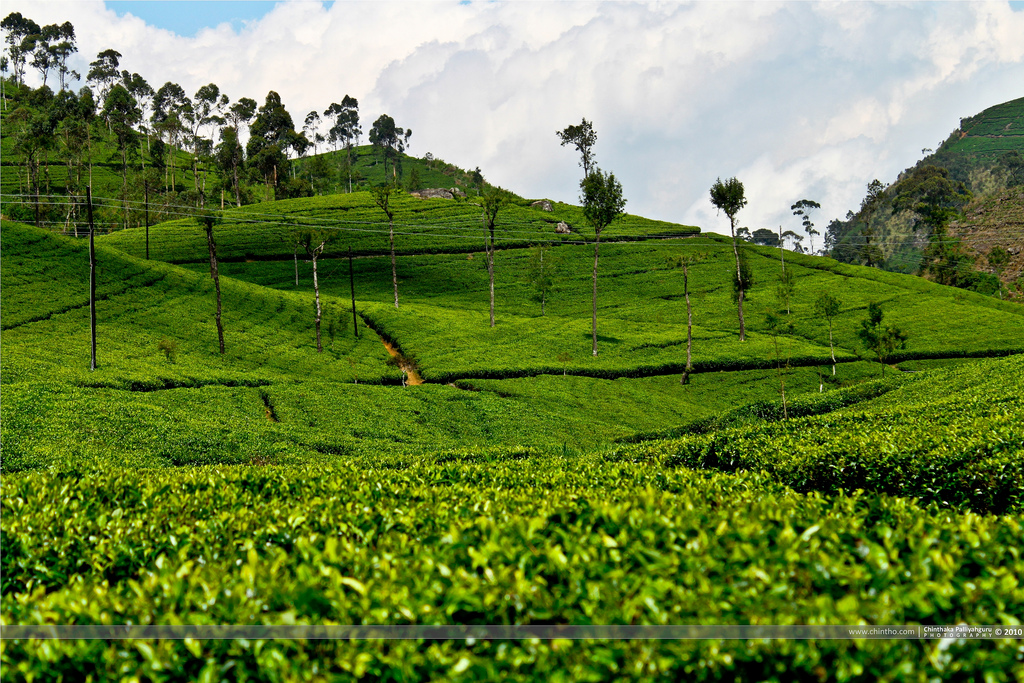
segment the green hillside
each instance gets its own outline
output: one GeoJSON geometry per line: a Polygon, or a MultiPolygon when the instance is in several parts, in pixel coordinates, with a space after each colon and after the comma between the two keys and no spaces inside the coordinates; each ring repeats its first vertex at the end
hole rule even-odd
{"type": "MultiPolygon", "coordinates": [[[[604,244],[599,283],[599,356],[589,355],[590,246],[571,238],[545,252],[558,274],[543,317],[527,275],[532,249],[511,248],[538,239],[551,218],[571,218],[578,209],[557,205],[552,214],[517,205],[529,241],[506,234],[496,261],[496,328],[487,321],[487,275],[480,252],[409,254],[399,257],[401,308],[390,304],[390,258],[366,237],[353,264],[360,335],[352,334],[347,258],[320,261],[325,353],[315,352],[310,264],[295,261],[272,240],[247,240],[241,220],[214,228],[219,246],[243,258],[221,264],[227,353],[218,354],[209,268],[194,254],[194,225],[163,225],[153,233],[178,239],[182,266],[138,259],[136,230],[98,239],[98,369],[89,372],[88,259],[85,242],[3,221],[2,376],[2,615],[4,623],[744,624],[1017,624],[1024,618],[1020,558],[1011,551],[1020,535],[1024,412],[1021,356],[969,360],[1020,351],[1021,307],[915,278],[805,255],[786,259],[798,280],[788,317],[772,292],[779,265],[775,249],[747,248],[755,282],[747,300],[748,342],[737,342],[728,241],[704,236],[604,244]],[[882,301],[887,321],[909,333],[910,345],[883,378],[855,335],[869,301],[882,301]],[[667,268],[669,256],[705,254],[690,273],[696,375],[680,385],[686,330],[680,271],[667,268]],[[834,332],[839,364],[832,378],[827,328],[810,310],[822,290],[843,301],[834,332]],[[773,342],[763,327],[766,308],[794,323],[780,340],[788,404],[781,406],[773,342]],[[419,363],[426,384],[403,387],[378,332],[419,363]]],[[[6,675],[24,678],[67,670],[101,679],[158,669],[170,679],[202,679],[227,664],[241,677],[297,680],[314,667],[349,677],[548,680],[567,669],[591,679],[621,678],[638,657],[650,662],[633,679],[801,678],[844,667],[878,676],[901,666],[908,676],[985,678],[1015,666],[1017,640],[952,642],[936,659],[934,641],[599,641],[243,641],[6,641],[1,656],[6,675]]],[[[343,211],[369,211],[366,193],[262,204],[264,234],[343,211]]],[[[403,199],[408,218],[433,222],[432,211],[480,215],[468,201],[403,199]]],[[[459,251],[452,238],[427,251],[459,251]]]]}
{"type": "Polygon", "coordinates": [[[936,150],[900,174],[893,184],[871,187],[858,212],[828,226],[828,238],[832,256],[844,262],[873,264],[895,272],[919,273],[940,282],[995,295],[1021,296],[1021,278],[1024,274],[1024,243],[1019,232],[1024,211],[1024,97],[988,108],[981,113],[961,120],[961,125],[936,150]],[[1007,250],[1006,262],[997,266],[989,257],[994,251],[1007,250]]]}
{"type": "MultiPolygon", "coordinates": [[[[377,207],[369,190],[350,193],[263,203],[223,211],[223,221],[217,231],[218,256],[226,261],[294,258],[296,231],[314,229],[327,230],[333,235],[326,252],[328,256],[346,254],[350,246],[356,255],[388,253],[389,227],[385,214],[377,207]]],[[[483,249],[485,233],[481,207],[476,199],[420,199],[401,192],[393,198],[395,248],[398,253],[470,252],[483,249]]],[[[576,242],[594,236],[578,207],[554,202],[551,212],[531,206],[531,201],[518,199],[500,213],[495,240],[501,246],[522,246],[542,242],[576,242]],[[558,222],[567,222],[574,231],[564,235],[556,233],[558,222]]],[[[176,263],[202,262],[209,259],[204,230],[193,217],[156,225],[149,230],[151,258],[176,263]]],[[[699,228],[627,215],[608,229],[601,239],[611,240],[698,234],[699,228]]],[[[134,255],[145,256],[145,230],[137,228],[104,235],[102,243],[134,255]]]]}

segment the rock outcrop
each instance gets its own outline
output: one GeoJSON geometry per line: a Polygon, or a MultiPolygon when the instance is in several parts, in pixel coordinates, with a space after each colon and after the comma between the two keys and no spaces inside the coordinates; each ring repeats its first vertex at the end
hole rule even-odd
{"type": "Polygon", "coordinates": [[[549,212],[553,211],[553,206],[551,201],[544,199],[533,202],[530,206],[533,208],[538,208],[544,211],[548,211],[549,212]]]}

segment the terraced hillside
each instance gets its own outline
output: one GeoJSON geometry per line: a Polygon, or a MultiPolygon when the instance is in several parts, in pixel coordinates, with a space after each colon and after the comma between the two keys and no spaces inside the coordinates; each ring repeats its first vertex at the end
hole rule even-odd
{"type": "MultiPolygon", "coordinates": [[[[703,236],[602,245],[598,357],[589,355],[590,246],[565,243],[544,252],[557,275],[542,316],[527,266],[538,252],[505,243],[497,258],[497,327],[487,325],[487,275],[478,252],[400,256],[401,308],[390,305],[390,259],[371,248],[353,262],[359,337],[352,330],[347,259],[321,261],[325,352],[315,352],[310,264],[279,258],[276,244],[221,266],[227,353],[218,354],[212,286],[206,264],[149,262],[114,248],[113,235],[98,248],[99,369],[88,371],[88,257],[84,242],[4,221],[0,435],[3,443],[0,614],[4,624],[757,624],[1019,624],[1024,618],[1019,541],[1024,483],[1024,356],[986,358],[1020,351],[1021,309],[1017,305],[908,277],[819,258],[786,256],[798,279],[788,315],[774,294],[778,252],[749,248],[755,282],[748,301],[749,340],[737,342],[728,243],[703,236]],[[855,336],[869,301],[881,301],[888,321],[908,332],[911,344],[884,377],[855,336]],[[668,257],[699,253],[705,258],[690,271],[697,373],[680,385],[686,333],[680,271],[668,268],[668,257]],[[843,301],[833,330],[839,363],[832,377],[827,325],[811,312],[823,290],[843,301]],[[779,340],[788,403],[781,405],[774,344],[761,317],[767,309],[794,324],[779,340]],[[405,387],[377,332],[418,362],[426,384],[405,387]]],[[[592,680],[862,680],[868,678],[1000,680],[1020,663],[1020,640],[618,641],[5,640],[0,654],[4,680],[57,677],[300,680],[309,673],[365,680],[552,680],[565,672],[592,680]]],[[[240,239],[239,225],[214,228],[221,245],[240,239]]],[[[303,204],[281,203],[299,221],[303,204]]]]}

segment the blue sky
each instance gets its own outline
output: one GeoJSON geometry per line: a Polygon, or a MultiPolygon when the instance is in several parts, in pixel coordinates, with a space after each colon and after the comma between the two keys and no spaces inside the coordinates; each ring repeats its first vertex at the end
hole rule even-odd
{"type": "MultiPolygon", "coordinates": [[[[226,22],[237,32],[248,22],[260,19],[268,13],[275,5],[275,0],[106,0],[105,5],[122,16],[129,13],[145,21],[155,27],[170,30],[183,37],[193,37],[201,28],[214,27],[226,22]]],[[[332,5],[333,1],[319,3],[319,0],[303,0],[328,6],[332,5]]]]}

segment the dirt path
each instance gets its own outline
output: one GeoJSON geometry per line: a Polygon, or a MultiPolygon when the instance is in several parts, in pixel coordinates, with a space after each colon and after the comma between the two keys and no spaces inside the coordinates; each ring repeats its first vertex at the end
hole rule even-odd
{"type": "MultiPolygon", "coordinates": [[[[407,374],[407,384],[411,386],[421,385],[425,382],[418,373],[412,368],[407,365],[404,360],[400,360],[399,365],[402,370],[407,374]]],[[[403,358],[396,348],[382,337],[380,337],[382,343],[390,355],[398,360],[403,358]]]]}

